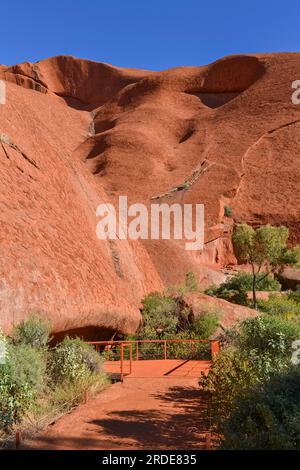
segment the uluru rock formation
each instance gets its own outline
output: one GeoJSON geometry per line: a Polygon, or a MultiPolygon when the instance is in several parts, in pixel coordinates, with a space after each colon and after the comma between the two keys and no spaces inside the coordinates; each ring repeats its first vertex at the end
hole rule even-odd
{"type": "Polygon", "coordinates": [[[139,306],[141,298],[147,293],[182,281],[186,272],[194,271],[203,287],[222,279],[219,268],[235,262],[229,238],[233,223],[244,221],[256,226],[267,223],[289,226],[291,243],[300,242],[300,138],[300,106],[291,103],[292,82],[300,78],[300,54],[296,53],[228,56],[207,66],[180,67],[159,72],[120,68],[101,63],[64,56],[9,67],[0,65],[0,79],[6,81],[6,105],[0,105],[1,236],[0,327],[8,330],[31,312],[39,312],[51,319],[54,332],[85,331],[108,337],[114,331],[131,332],[140,322],[139,306]],[[180,241],[157,240],[153,241],[99,240],[96,236],[96,207],[101,203],[116,203],[118,195],[127,195],[130,202],[204,203],[205,207],[205,246],[202,252],[187,252],[180,241]],[[225,206],[231,209],[224,215],[225,206]]]}

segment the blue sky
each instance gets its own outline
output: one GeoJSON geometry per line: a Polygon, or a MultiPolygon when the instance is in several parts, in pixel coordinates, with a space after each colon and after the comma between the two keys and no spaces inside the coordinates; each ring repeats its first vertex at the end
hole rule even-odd
{"type": "Polygon", "coordinates": [[[115,65],[159,70],[180,65],[203,65],[227,54],[242,53],[288,51],[300,51],[300,1],[294,1],[222,0],[172,0],[51,0],[15,0],[1,3],[1,25],[0,29],[1,49],[0,63],[9,65],[27,60],[34,61],[51,56],[65,54],[111,63],[115,65]]]}

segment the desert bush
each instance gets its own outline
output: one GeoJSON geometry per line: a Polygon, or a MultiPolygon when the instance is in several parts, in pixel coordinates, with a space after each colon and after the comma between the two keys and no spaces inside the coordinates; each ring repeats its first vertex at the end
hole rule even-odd
{"type": "Polygon", "coordinates": [[[224,420],[228,417],[234,406],[234,399],[238,396],[243,396],[248,389],[249,385],[259,383],[259,378],[251,362],[246,358],[235,348],[230,347],[223,350],[217,355],[211,368],[207,376],[202,375],[199,381],[200,386],[207,392],[211,393],[211,399],[209,411],[213,422],[221,432],[224,420]]]}
{"type": "Polygon", "coordinates": [[[191,333],[193,333],[197,338],[202,339],[210,339],[217,330],[218,324],[219,312],[215,310],[211,310],[195,318],[194,322],[191,324],[189,329],[191,333]]]}
{"type": "MultiPolygon", "coordinates": [[[[212,296],[222,298],[231,302],[236,303],[242,305],[248,305],[249,303],[247,292],[252,290],[252,274],[244,272],[240,272],[226,280],[226,281],[219,286],[213,286],[206,290],[205,293],[212,296]]],[[[281,287],[280,283],[270,275],[266,277],[264,273],[257,274],[257,290],[262,291],[280,291],[281,287]]]]}
{"type": "Polygon", "coordinates": [[[28,345],[24,344],[15,345],[7,344],[7,350],[6,359],[4,363],[0,365],[0,428],[7,431],[16,423],[20,422],[23,416],[30,408],[33,404],[38,394],[44,387],[46,380],[46,359],[44,354],[28,345]]]}
{"type": "Polygon", "coordinates": [[[198,291],[198,282],[196,277],[194,273],[192,272],[187,272],[185,276],[185,287],[187,292],[194,292],[198,291]]]}
{"type": "Polygon", "coordinates": [[[300,368],[298,366],[276,376],[275,376],[261,387],[255,387],[251,390],[243,397],[239,397],[235,407],[224,427],[224,437],[222,447],[226,449],[244,449],[249,450],[274,449],[286,449],[284,450],[300,449],[300,368]]]}
{"type": "Polygon", "coordinates": [[[28,345],[24,344],[17,345],[8,345],[8,357],[7,361],[10,369],[10,374],[12,381],[20,385],[26,383],[35,394],[37,394],[43,390],[47,382],[47,354],[28,345]]]}
{"type": "Polygon", "coordinates": [[[246,395],[251,387],[267,381],[275,374],[288,368],[292,354],[292,342],[299,337],[299,328],[292,322],[265,315],[257,318],[245,320],[232,336],[232,346],[226,348],[218,354],[207,376],[201,376],[200,383],[204,389],[212,394],[212,399],[210,411],[215,422],[221,430],[225,420],[237,405],[235,399],[246,395]]]}
{"type": "Polygon", "coordinates": [[[54,383],[71,382],[77,382],[86,379],[90,374],[100,372],[101,370],[101,359],[99,355],[92,346],[84,342],[78,338],[74,339],[67,337],[54,348],[50,357],[50,372],[54,383]]]}
{"type": "Polygon", "coordinates": [[[260,311],[267,313],[271,315],[280,316],[288,319],[300,317],[300,303],[296,301],[297,297],[291,293],[288,296],[284,295],[283,296],[275,295],[270,295],[269,300],[258,300],[258,307],[260,311]]]}
{"type": "Polygon", "coordinates": [[[225,206],[224,209],[224,216],[229,217],[231,217],[233,213],[233,211],[231,207],[229,206],[225,206]]]}
{"type": "Polygon", "coordinates": [[[24,414],[28,411],[34,400],[34,395],[32,390],[29,385],[25,383],[21,384],[18,384],[12,381],[9,371],[5,371],[1,365],[0,370],[0,398],[1,396],[0,405],[0,429],[3,431],[9,431],[13,425],[20,422],[24,414]]]}
{"type": "Polygon", "coordinates": [[[245,354],[249,354],[253,353],[263,357],[265,362],[267,356],[269,356],[272,361],[285,359],[286,357],[290,358],[292,349],[290,348],[293,341],[299,338],[300,333],[299,326],[292,321],[287,320],[268,315],[264,315],[251,319],[247,319],[241,323],[240,330],[236,337],[236,346],[245,354]]]}
{"type": "Polygon", "coordinates": [[[298,287],[298,289],[294,291],[290,291],[288,292],[288,296],[287,296],[289,300],[292,300],[298,304],[300,304],[300,290],[298,287]]]}
{"type": "Polygon", "coordinates": [[[145,297],[142,302],[143,307],[142,310],[143,324],[139,334],[139,339],[152,339],[172,337],[176,334],[179,321],[177,301],[173,297],[156,293],[152,293],[145,297]]]}
{"type": "Polygon", "coordinates": [[[31,315],[30,317],[23,321],[13,329],[12,335],[12,339],[15,344],[23,344],[31,346],[35,348],[46,348],[48,343],[51,330],[51,324],[36,315],[31,315]]]}
{"type": "Polygon", "coordinates": [[[199,342],[188,341],[188,340],[199,339],[199,337],[194,331],[189,330],[179,332],[176,336],[176,339],[182,339],[187,341],[181,342],[174,342],[167,344],[167,357],[170,359],[181,359],[186,360],[188,359],[207,360],[211,359],[211,348],[210,343],[204,342],[205,343],[199,342]]]}
{"type": "Polygon", "coordinates": [[[89,390],[90,395],[94,395],[110,383],[109,382],[107,375],[102,372],[100,373],[95,373],[89,374],[82,379],[79,379],[75,382],[66,382],[66,381],[61,384],[57,384],[51,393],[50,400],[50,409],[56,409],[56,408],[68,410],[71,407],[75,406],[81,403],[84,399],[84,394],[86,390],[89,390]]]}

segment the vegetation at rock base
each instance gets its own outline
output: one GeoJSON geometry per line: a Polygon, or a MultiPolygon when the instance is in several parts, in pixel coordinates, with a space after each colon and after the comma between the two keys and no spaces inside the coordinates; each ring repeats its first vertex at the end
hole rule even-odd
{"type": "Polygon", "coordinates": [[[11,337],[7,337],[1,333],[0,338],[5,354],[0,363],[0,431],[4,436],[12,430],[15,425],[21,426],[30,416],[30,424],[43,420],[46,414],[50,421],[83,400],[85,390],[98,391],[109,382],[103,370],[101,357],[92,347],[78,338],[74,339],[66,338],[54,347],[49,347],[50,325],[35,314],[14,328],[11,337]]]}
{"type": "MultiPolygon", "coordinates": [[[[218,286],[213,286],[205,290],[206,294],[211,296],[218,297],[233,303],[247,306],[251,306],[251,303],[248,297],[248,292],[253,288],[253,278],[252,274],[245,272],[240,272],[230,277],[224,282],[218,286]]],[[[256,291],[280,291],[281,287],[280,283],[271,275],[265,276],[265,273],[259,273],[256,278],[256,291]]]]}
{"type": "MultiPolygon", "coordinates": [[[[278,315],[263,314],[256,318],[243,321],[233,329],[227,332],[227,341],[226,345],[217,356],[207,376],[202,376],[199,381],[203,389],[211,394],[211,399],[209,411],[210,417],[218,433],[223,436],[221,440],[221,446],[228,448],[258,448],[263,444],[260,440],[260,434],[263,426],[267,429],[259,414],[259,409],[262,413],[259,403],[267,399],[264,395],[276,378],[288,374],[293,367],[291,361],[293,350],[293,342],[300,338],[300,327],[296,322],[284,318],[278,315]],[[245,437],[242,430],[247,429],[252,435],[252,443],[245,447],[245,437]],[[252,422],[247,419],[247,411],[252,407],[253,413],[252,422]],[[261,394],[259,402],[250,404],[255,394],[261,394]]],[[[284,420],[277,425],[272,423],[274,436],[285,429],[286,437],[289,432],[287,422],[292,423],[294,411],[297,405],[290,408],[287,401],[285,411],[286,415],[284,420]]],[[[274,437],[263,448],[278,448],[274,437]]],[[[295,430],[299,427],[300,422],[295,423],[295,430]]],[[[276,388],[272,396],[276,398],[276,388]]],[[[265,420],[270,411],[266,411],[265,420]]],[[[291,442],[283,445],[292,446],[291,442]]],[[[279,396],[277,402],[281,401],[279,396]]],[[[298,408],[298,418],[300,409],[298,408]]]]}
{"type": "MultiPolygon", "coordinates": [[[[191,292],[196,292],[199,290],[197,280],[193,272],[186,273],[185,285],[176,287],[172,286],[167,289],[165,293],[160,293],[156,292],[148,294],[142,301],[142,324],[139,330],[131,339],[143,340],[148,339],[160,340],[175,339],[189,340],[198,339],[209,339],[214,335],[217,329],[220,312],[204,304],[200,316],[195,316],[191,309],[184,300],[184,294],[191,292]]],[[[193,343],[186,341],[168,345],[168,358],[210,358],[210,344],[193,343]]],[[[159,358],[163,357],[163,343],[151,344],[146,343],[139,346],[140,357],[155,357],[159,358]]]]}
{"type": "Polygon", "coordinates": [[[256,296],[258,276],[263,270],[264,274],[260,279],[261,283],[263,279],[271,274],[282,272],[285,266],[290,266],[295,265],[298,261],[298,247],[290,250],[287,245],[289,234],[288,228],[284,227],[274,227],[270,225],[262,226],[255,230],[250,226],[243,223],[236,226],[233,233],[232,240],[235,253],[238,259],[243,262],[250,264],[252,271],[253,308],[257,308],[257,300],[256,296]]]}
{"type": "Polygon", "coordinates": [[[23,344],[28,345],[34,348],[46,348],[50,338],[51,326],[49,322],[41,318],[37,315],[31,314],[27,319],[22,321],[21,323],[14,327],[12,334],[12,340],[14,344],[23,344]]]}
{"type": "Polygon", "coordinates": [[[258,450],[262,449],[293,450],[300,449],[300,365],[286,370],[275,375],[261,386],[254,387],[244,396],[237,399],[236,407],[230,416],[224,427],[224,435],[222,445],[224,449],[235,449],[258,450]]]}
{"type": "Polygon", "coordinates": [[[253,305],[259,312],[259,316],[242,322],[223,334],[223,348],[216,358],[207,376],[200,377],[200,385],[211,394],[209,413],[216,430],[220,436],[220,447],[227,449],[300,449],[300,377],[299,366],[295,366],[292,360],[295,354],[294,346],[300,337],[300,291],[281,292],[281,287],[274,275],[281,273],[285,266],[296,265],[299,259],[299,247],[290,250],[287,245],[288,229],[281,227],[262,226],[256,230],[245,224],[236,225],[233,235],[233,245],[238,259],[251,265],[252,274],[241,272],[231,277],[219,286],[212,286],[206,293],[241,305],[252,306],[247,293],[252,289],[253,305]],[[257,298],[258,290],[271,292],[267,298],[257,298]]]}

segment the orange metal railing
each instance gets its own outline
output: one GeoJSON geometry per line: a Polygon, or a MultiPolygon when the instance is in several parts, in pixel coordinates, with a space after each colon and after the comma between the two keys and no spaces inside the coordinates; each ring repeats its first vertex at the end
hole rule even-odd
{"type": "MultiPolygon", "coordinates": [[[[180,355],[176,349],[172,351],[172,345],[181,344],[185,344],[191,348],[187,358],[191,359],[197,356],[197,352],[199,352],[199,344],[210,344],[210,349],[211,359],[213,360],[218,353],[220,349],[219,341],[215,340],[187,339],[166,339],[164,340],[130,340],[108,341],[90,341],[89,344],[93,345],[98,352],[102,352],[107,362],[108,361],[120,361],[120,369],[121,381],[123,381],[124,376],[132,373],[133,360],[137,361],[145,359],[145,350],[144,346],[148,344],[157,345],[161,345],[162,349],[161,351],[158,350],[160,358],[167,360],[173,354],[173,360],[176,354],[180,355]],[[126,361],[129,361],[129,373],[126,369],[126,361]],[[134,353],[134,360],[133,357],[133,351],[134,353]]],[[[157,359],[154,355],[150,348],[150,359],[157,359]]],[[[157,353],[157,347],[155,352],[157,353]]]]}

